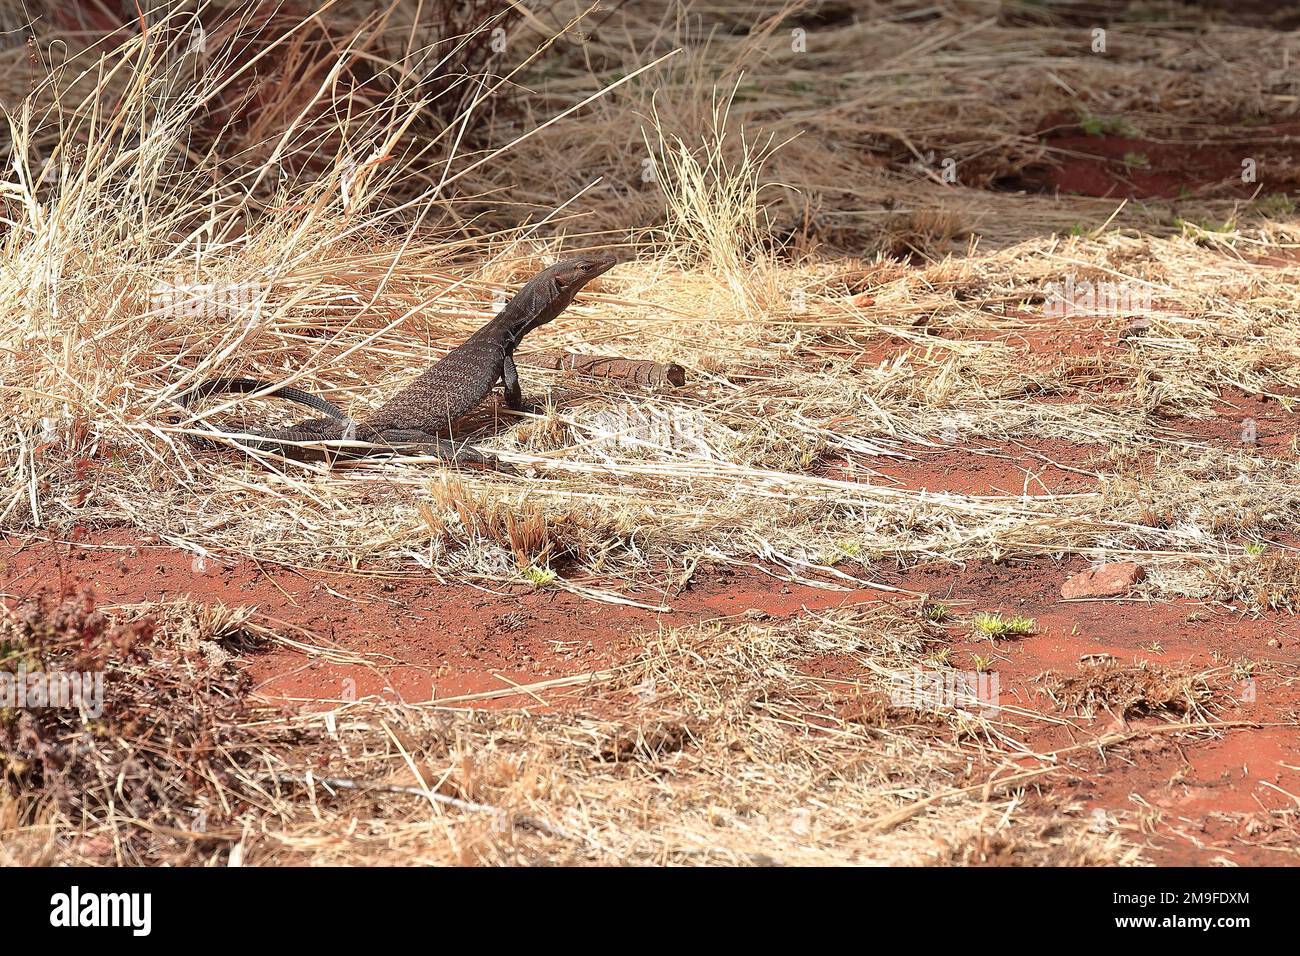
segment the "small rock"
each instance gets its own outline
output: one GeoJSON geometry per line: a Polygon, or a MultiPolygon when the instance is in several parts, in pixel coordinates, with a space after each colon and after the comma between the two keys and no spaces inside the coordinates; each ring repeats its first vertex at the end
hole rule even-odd
{"type": "Polygon", "coordinates": [[[1129,591],[1131,587],[1145,578],[1145,571],[1142,566],[1130,561],[1123,561],[1104,564],[1073,576],[1066,580],[1061,589],[1061,596],[1066,599],[1072,599],[1090,597],[1108,597],[1120,595],[1129,591]]]}
{"type": "Polygon", "coordinates": [[[1079,659],[1080,664],[1103,666],[1107,666],[1116,662],[1117,658],[1113,654],[1102,652],[1096,653],[1089,653],[1081,655],[1079,659]]]}
{"type": "Polygon", "coordinates": [[[1149,319],[1142,318],[1132,321],[1132,322],[1119,332],[1118,336],[1120,340],[1144,336],[1151,329],[1151,323],[1149,319]]]}

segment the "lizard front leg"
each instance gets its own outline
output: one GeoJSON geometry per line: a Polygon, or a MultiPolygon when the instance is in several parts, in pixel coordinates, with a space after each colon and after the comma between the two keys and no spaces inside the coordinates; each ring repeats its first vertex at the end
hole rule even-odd
{"type": "Polygon", "coordinates": [[[540,412],[544,407],[544,403],[523,400],[516,364],[509,354],[504,361],[502,380],[505,392],[504,396],[507,407],[515,411],[524,411],[535,414],[540,412]]]}
{"type": "Polygon", "coordinates": [[[506,355],[504,360],[502,380],[504,388],[504,396],[507,407],[513,410],[519,411],[524,410],[525,406],[523,400],[516,365],[511,355],[506,355]]]}

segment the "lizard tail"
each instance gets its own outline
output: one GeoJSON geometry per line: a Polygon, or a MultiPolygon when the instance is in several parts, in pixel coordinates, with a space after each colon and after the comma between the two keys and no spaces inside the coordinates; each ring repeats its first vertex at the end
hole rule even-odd
{"type": "Polygon", "coordinates": [[[271,382],[245,378],[222,377],[209,379],[176,398],[184,408],[189,408],[194,399],[214,394],[264,392],[266,397],[275,397],[307,406],[345,423],[350,421],[346,413],[336,405],[308,392],[288,386],[275,388],[271,382]]]}

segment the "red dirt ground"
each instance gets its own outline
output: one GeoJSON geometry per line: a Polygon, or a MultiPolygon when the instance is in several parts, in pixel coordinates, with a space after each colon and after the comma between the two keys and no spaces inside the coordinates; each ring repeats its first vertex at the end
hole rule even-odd
{"type": "Polygon", "coordinates": [[[1217,135],[1190,130],[1172,138],[1155,140],[1108,130],[1099,134],[1087,134],[1073,118],[1051,117],[1041,125],[1040,137],[1048,148],[1050,162],[1027,167],[1002,186],[1029,191],[1122,199],[1175,199],[1187,196],[1242,199],[1290,192],[1300,185],[1300,167],[1296,164],[1299,126],[1291,125],[1259,126],[1247,134],[1217,135]],[[1242,179],[1244,159],[1254,160],[1254,179],[1248,182],[1242,179]]]}
{"type": "MultiPolygon", "coordinates": [[[[258,620],[294,639],[357,661],[339,664],[278,645],[247,659],[261,695],[286,702],[320,703],[383,693],[411,702],[509,690],[511,680],[526,683],[591,672],[623,658],[649,629],[759,610],[775,614],[833,606],[845,600],[846,592],[795,587],[758,571],[711,572],[706,583],[693,582],[676,595],[647,591],[629,596],[646,605],[672,607],[663,612],[591,601],[557,588],[484,590],[469,586],[441,585],[421,575],[369,575],[298,571],[243,562],[197,570],[192,555],[161,545],[143,542],[124,531],[104,531],[78,544],[0,537],[0,562],[8,600],[67,581],[91,585],[105,606],[191,596],[232,606],[257,607],[258,620]]],[[[535,699],[524,694],[492,698],[498,704],[518,705],[535,699]]]]}
{"type": "Polygon", "coordinates": [[[919,491],[947,492],[981,496],[1066,494],[1092,490],[1096,477],[1080,473],[1087,470],[1090,457],[1101,452],[1061,442],[1027,440],[1014,443],[974,443],[940,451],[915,450],[916,461],[885,462],[875,468],[882,475],[871,483],[919,491]]]}
{"type": "Polygon", "coordinates": [[[1236,389],[1225,389],[1220,398],[1220,404],[1214,416],[1202,419],[1182,417],[1168,420],[1170,429],[1208,445],[1224,449],[1248,449],[1264,457],[1292,461],[1297,458],[1293,443],[1300,432],[1300,398],[1296,399],[1292,410],[1288,411],[1282,402],[1270,397],[1251,395],[1236,389]],[[1253,431],[1248,428],[1253,423],[1253,431]]]}
{"type": "MultiPolygon", "coordinates": [[[[1288,831],[1271,811],[1300,809],[1300,679],[1300,621],[1282,614],[1250,618],[1220,606],[1114,601],[1061,601],[1059,585],[1085,563],[1077,559],[1016,564],[928,565],[885,576],[882,584],[930,593],[953,608],[950,664],[971,670],[975,654],[993,658],[1003,701],[1064,723],[1017,717],[1023,739],[1038,753],[1082,744],[1126,725],[1109,714],[1089,720],[1058,712],[1034,678],[1048,670],[1075,674],[1081,655],[1108,653],[1124,663],[1146,661],[1199,672],[1246,658],[1255,662],[1253,700],[1244,703],[1246,685],[1225,676],[1214,697],[1217,719],[1259,723],[1192,740],[1145,734],[1107,750],[1104,758],[1085,745],[1061,757],[1060,769],[1028,784],[1027,800],[1078,814],[1141,809],[1148,832],[1127,835],[1145,844],[1150,858],[1159,863],[1297,863],[1295,816],[1288,831]],[[1036,618],[1034,635],[993,643],[973,638],[962,620],[972,610],[1003,611],[1036,618]]],[[[6,602],[62,581],[91,584],[104,606],[183,596],[257,609],[255,619],[285,635],[353,658],[343,663],[274,643],[241,659],[263,695],[288,707],[317,706],[359,695],[384,694],[415,702],[475,695],[475,706],[572,706],[562,687],[512,695],[510,686],[592,673],[625,660],[658,629],[691,621],[757,612],[779,618],[799,611],[891,599],[891,593],[872,589],[835,591],[790,584],[755,570],[701,572],[680,594],[641,593],[637,600],[671,607],[663,611],[595,603],[555,589],[494,592],[437,584],[419,575],[382,576],[301,572],[244,562],[196,571],[191,556],[120,531],[101,531],[76,544],[33,538],[0,538],[0,563],[6,602]]],[[[809,661],[809,673],[845,680],[860,676],[851,660],[809,661]]],[[[1159,728],[1160,719],[1134,718],[1129,729],[1159,728]]],[[[976,768],[971,779],[978,782],[990,768],[976,768]]],[[[846,686],[845,707],[855,697],[846,686]]]]}
{"type": "MultiPolygon", "coordinates": [[[[1062,750],[1055,767],[1029,755],[1011,769],[1053,769],[1023,785],[1028,803],[1110,824],[1108,814],[1138,815],[1143,828],[1125,833],[1159,864],[1300,864],[1300,619],[1279,613],[1250,616],[1228,605],[1141,600],[1062,601],[1059,586],[1086,562],[1043,559],[1025,563],[932,564],[882,575],[877,584],[930,594],[953,608],[947,629],[952,667],[974,670],[977,655],[999,674],[1002,704],[1025,708],[1016,735],[1036,754],[1062,750]],[[1076,674],[1085,655],[1111,655],[1120,665],[1147,662],[1189,672],[1213,671],[1211,710],[1225,728],[1193,737],[1162,734],[1164,718],[1063,714],[1043,692],[1042,673],[1076,674]],[[974,637],[964,619],[973,611],[1001,611],[1035,618],[1032,635],[994,642],[974,637]],[[1100,751],[1097,738],[1126,730],[1135,736],[1100,751]],[[1233,674],[1233,663],[1252,662],[1251,683],[1233,674]]],[[[265,698],[292,707],[321,707],[356,695],[504,707],[576,706],[571,686],[539,687],[522,694],[514,686],[585,676],[625,661],[662,627],[756,611],[779,618],[803,610],[894,599],[890,590],[837,591],[790,584],[758,571],[701,570],[680,593],[643,592],[629,596],[660,610],[593,602],[562,590],[487,589],[437,584],[425,576],[304,572],[246,562],[197,570],[190,556],[123,530],[98,531],[76,544],[33,537],[0,537],[0,577],[6,602],[61,581],[90,583],[105,605],[187,596],[257,609],[253,621],[319,650],[313,653],[275,642],[240,659],[265,698]]],[[[1182,191],[1248,198],[1257,188],[1240,182],[1240,158],[1255,156],[1266,195],[1295,186],[1287,129],[1260,129],[1257,140],[1160,142],[1116,136],[1091,137],[1075,127],[1043,130],[1061,165],[1027,170],[1021,188],[1115,197],[1177,197],[1182,191]]],[[[886,459],[826,466],[835,476],[904,488],[972,494],[1060,494],[1090,489],[1092,460],[1101,450],[1055,442],[1021,441],[941,450],[913,449],[914,460],[886,459]]],[[[1009,339],[1033,363],[1080,362],[1075,388],[1100,401],[1114,384],[1086,361],[1116,348],[1123,317],[1083,322],[1048,319],[1009,339]]],[[[1169,420],[1169,428],[1212,444],[1240,446],[1243,419],[1254,419],[1261,454],[1288,456],[1297,420],[1277,402],[1227,392],[1215,418],[1169,420]]],[[[807,661],[808,673],[853,681],[857,664],[841,656],[807,661]]],[[[892,357],[902,344],[883,337],[868,361],[892,357]]],[[[985,780],[992,767],[973,766],[971,784],[985,780]]],[[[851,682],[844,689],[844,708],[855,700],[851,682]]]]}
{"type": "MultiPolygon", "coordinates": [[[[6,602],[60,583],[90,584],[105,606],[185,596],[255,609],[254,622],[315,651],[273,641],[239,659],[265,698],[289,708],[317,708],[364,695],[487,707],[579,707],[583,677],[625,662],[662,627],[757,612],[779,618],[813,609],[896,599],[895,587],[949,604],[948,663],[958,670],[976,670],[978,657],[999,675],[1002,704],[1025,709],[1009,718],[1033,754],[1060,752],[1055,764],[1039,756],[971,767],[971,785],[998,773],[1048,769],[1023,785],[1029,805],[1111,826],[1118,817],[1149,859],[1159,864],[1300,864],[1300,619],[1280,613],[1250,616],[1225,605],[1136,600],[1062,601],[1059,587],[1087,564],[1082,558],[1011,563],[932,564],[879,574],[880,589],[832,590],[792,584],[756,570],[702,569],[681,591],[628,594],[647,608],[595,602],[560,589],[485,588],[439,584],[422,575],[308,572],[247,562],[196,566],[190,555],[121,529],[96,531],[74,544],[35,537],[0,537],[0,577],[6,602]],[[1043,672],[1076,675],[1088,655],[1109,655],[1120,665],[1148,662],[1188,673],[1211,672],[1213,718],[1229,725],[1194,737],[1160,733],[1175,718],[1065,714],[1044,694],[1043,672]],[[998,611],[1035,618],[1034,634],[992,642],[972,636],[967,617],[974,611],[998,611]],[[1102,750],[1096,739],[1118,733],[1133,735],[1102,750]],[[1243,660],[1253,664],[1249,685],[1232,667],[1243,660]]],[[[1106,467],[1102,448],[1041,440],[965,442],[958,448],[908,450],[913,457],[827,462],[824,470],[840,478],[894,487],[974,495],[1065,494],[1090,490],[1106,467]]],[[[1243,418],[1255,420],[1259,453],[1287,457],[1298,419],[1278,401],[1226,390],[1215,418],[1168,420],[1169,429],[1221,447],[1240,447],[1243,418]]],[[[1008,341],[1033,361],[1079,360],[1118,346],[1112,326],[1082,317],[1050,321],[1008,341]]],[[[852,681],[869,678],[851,657],[837,654],[805,662],[807,674],[844,681],[840,717],[862,703],[852,681]]],[[[1084,376],[1077,386],[1103,398],[1109,383],[1084,376]]]]}
{"type": "MultiPolygon", "coordinates": [[[[1075,674],[1082,655],[1110,654],[1123,665],[1145,661],[1189,672],[1224,668],[1216,699],[1218,720],[1287,725],[1227,730],[1222,737],[1188,743],[1152,735],[1102,757],[1085,747],[1062,760],[1073,771],[1054,775],[1051,786],[1032,795],[1039,804],[1059,808],[1078,802],[1082,811],[1151,808],[1151,858],[1161,864],[1195,865],[1219,860],[1272,865],[1297,862],[1297,813],[1300,809],[1300,676],[1300,621],[1286,614],[1251,617],[1217,606],[1137,601],[1061,601],[1058,590],[1065,578],[1088,565],[1078,559],[1011,566],[925,567],[889,580],[890,584],[928,591],[961,613],[964,609],[992,610],[1033,617],[1037,623],[1034,635],[1017,640],[992,642],[973,638],[965,628],[954,627],[950,663],[971,670],[974,655],[993,656],[1004,698],[1035,711],[1057,714],[1039,694],[1034,679],[1045,670],[1075,674]],[[1245,659],[1256,663],[1252,686],[1231,677],[1230,664],[1245,659]],[[1292,810],[1286,830],[1267,812],[1292,810]]],[[[1070,725],[1034,728],[1027,739],[1038,753],[1085,743],[1090,735],[1126,729],[1123,721],[1102,713],[1090,721],[1077,718],[1070,725]]],[[[1151,720],[1132,720],[1130,726],[1155,726],[1151,720]]]]}
{"type": "Polygon", "coordinates": [[[937,449],[911,446],[904,451],[912,458],[850,458],[830,456],[819,470],[823,476],[837,480],[862,482],[891,488],[981,496],[1038,496],[1091,491],[1096,479],[1089,463],[1102,452],[1102,448],[1073,445],[1069,443],[1028,439],[1014,442],[968,441],[960,446],[937,449]]]}

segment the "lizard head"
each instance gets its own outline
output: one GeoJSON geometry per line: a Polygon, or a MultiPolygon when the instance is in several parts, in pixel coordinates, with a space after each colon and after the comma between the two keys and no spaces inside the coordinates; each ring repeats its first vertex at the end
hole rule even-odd
{"type": "Polygon", "coordinates": [[[575,293],[591,280],[607,271],[617,263],[617,258],[610,252],[593,252],[560,262],[545,271],[552,273],[558,291],[563,292],[570,289],[575,293]]]}
{"type": "Polygon", "coordinates": [[[548,300],[546,305],[532,316],[523,330],[525,333],[555,318],[570,304],[575,296],[588,282],[612,268],[619,260],[610,252],[593,252],[583,254],[557,263],[540,272],[529,285],[536,283],[548,300]]]}

